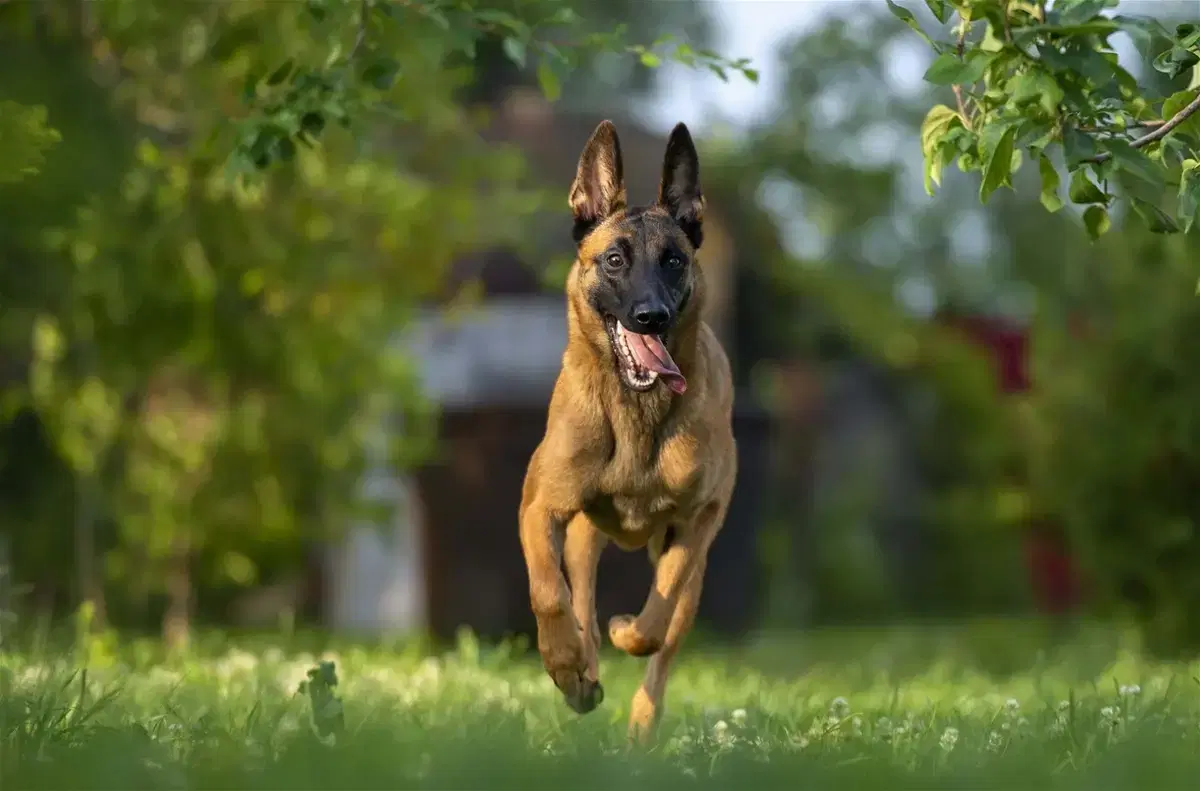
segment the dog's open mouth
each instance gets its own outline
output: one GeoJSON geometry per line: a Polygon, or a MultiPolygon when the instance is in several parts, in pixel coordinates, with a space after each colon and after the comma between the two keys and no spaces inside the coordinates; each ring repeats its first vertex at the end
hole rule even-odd
{"type": "Polygon", "coordinates": [[[674,393],[681,394],[686,391],[686,381],[668,352],[662,336],[647,335],[630,332],[614,317],[608,316],[605,320],[618,371],[626,386],[637,391],[647,391],[661,378],[674,393]]]}

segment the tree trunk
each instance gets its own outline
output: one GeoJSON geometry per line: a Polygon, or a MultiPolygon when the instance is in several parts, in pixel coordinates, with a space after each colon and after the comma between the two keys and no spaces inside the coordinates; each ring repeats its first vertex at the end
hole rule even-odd
{"type": "Polygon", "coordinates": [[[99,631],[106,627],[106,606],[102,581],[98,568],[96,542],[96,531],[98,500],[95,480],[90,476],[76,478],[75,539],[77,586],[80,607],[90,603],[93,613],[91,623],[92,631],[99,631]]]}
{"type": "Polygon", "coordinates": [[[163,639],[170,650],[177,651],[186,648],[190,634],[190,618],[192,606],[192,583],[190,571],[190,542],[186,532],[177,527],[178,532],[173,543],[167,574],[167,606],[163,621],[163,639]]]}

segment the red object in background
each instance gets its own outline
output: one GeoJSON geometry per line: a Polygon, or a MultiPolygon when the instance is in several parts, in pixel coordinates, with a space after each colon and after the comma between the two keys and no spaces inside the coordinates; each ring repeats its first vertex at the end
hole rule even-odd
{"type": "Polygon", "coordinates": [[[941,323],[960,330],[972,341],[988,350],[997,369],[998,382],[1001,392],[1008,393],[1026,392],[1029,388],[1028,359],[1029,338],[1028,331],[1007,320],[975,316],[960,316],[943,314],[939,319],[941,323]]]}
{"type": "MultiPolygon", "coordinates": [[[[1048,615],[1062,615],[1074,609],[1079,600],[1080,590],[1078,572],[1065,540],[1050,526],[1034,525],[1026,540],[1026,563],[1034,596],[1040,610],[1048,615]]],[[[970,340],[988,351],[996,368],[998,386],[1001,392],[1011,394],[1029,391],[1031,384],[1028,366],[1030,340],[1028,330],[1004,319],[943,313],[938,316],[938,322],[963,332],[970,340]]],[[[1078,331],[1083,328],[1080,322],[1074,329],[1078,331]]]]}
{"type": "Polygon", "coordinates": [[[1035,529],[1026,540],[1026,558],[1034,594],[1040,609],[1047,615],[1063,615],[1073,610],[1078,602],[1079,596],[1078,578],[1073,561],[1064,544],[1052,531],[1035,529]]]}

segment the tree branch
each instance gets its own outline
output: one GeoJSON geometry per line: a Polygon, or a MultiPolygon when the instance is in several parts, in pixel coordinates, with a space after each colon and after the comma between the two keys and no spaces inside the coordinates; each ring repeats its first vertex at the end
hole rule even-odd
{"type": "MultiPolygon", "coordinates": [[[[960,115],[962,119],[964,126],[968,131],[972,130],[972,120],[967,111],[966,105],[963,96],[961,85],[955,84],[952,88],[960,115]]],[[[965,42],[967,31],[967,25],[965,20],[960,20],[959,31],[956,47],[956,53],[958,58],[962,60],[964,56],[965,42]]]]}
{"type": "Polygon", "coordinates": [[[355,40],[351,50],[347,57],[347,61],[353,61],[364,45],[369,25],[370,4],[370,0],[361,0],[360,5],[360,16],[355,40]]]}
{"type": "MultiPolygon", "coordinates": [[[[1130,146],[1136,149],[1149,145],[1163,138],[1183,123],[1200,109],[1200,91],[1191,102],[1181,109],[1171,118],[1164,121],[1161,125],[1144,135],[1130,142],[1130,146]]],[[[1112,153],[1106,152],[1091,159],[1090,161],[1098,164],[1112,158],[1112,153]]]]}

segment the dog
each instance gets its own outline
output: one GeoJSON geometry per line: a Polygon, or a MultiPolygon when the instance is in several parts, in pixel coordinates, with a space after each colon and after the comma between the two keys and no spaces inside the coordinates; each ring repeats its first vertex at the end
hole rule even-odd
{"type": "Polygon", "coordinates": [[[598,125],[582,152],[569,194],[577,253],[567,280],[568,340],[550,403],[545,433],[526,469],[519,515],[520,539],[529,577],[531,608],[537,622],[537,646],[545,668],[571,708],[583,715],[604,700],[597,666],[600,631],[595,608],[596,572],[600,554],[610,540],[626,552],[646,548],[654,568],[654,583],[640,614],[614,616],[607,625],[610,642],[631,656],[650,657],[643,683],[632,698],[629,737],[646,743],[660,721],[671,662],[695,619],[710,545],[724,523],[737,472],[732,422],[733,390],[730,363],[716,336],[700,317],[705,297],[704,276],[697,259],[702,242],[704,208],[697,151],[686,125],[678,124],[668,137],[657,201],[637,208],[627,205],[620,145],[615,126],[607,120],[598,125]]]}

